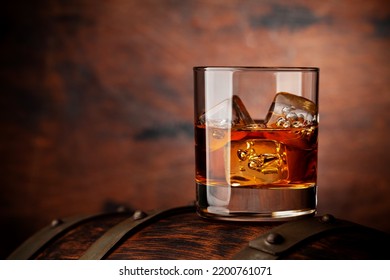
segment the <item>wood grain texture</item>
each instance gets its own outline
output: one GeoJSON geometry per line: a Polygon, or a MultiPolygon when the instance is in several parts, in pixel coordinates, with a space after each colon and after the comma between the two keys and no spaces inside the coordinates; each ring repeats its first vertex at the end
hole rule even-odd
{"type": "Polygon", "coordinates": [[[133,209],[148,210],[186,204],[195,199],[193,129],[193,89],[192,66],[199,65],[319,66],[321,70],[320,81],[319,186],[319,214],[331,213],[338,217],[389,232],[390,200],[389,150],[390,98],[388,87],[390,75],[389,54],[390,42],[389,31],[390,7],[385,0],[361,1],[266,1],[238,0],[216,1],[137,0],[89,1],[58,1],[38,0],[20,5],[11,1],[3,4],[0,13],[0,123],[2,130],[0,137],[0,222],[2,226],[1,237],[9,242],[0,245],[0,258],[4,258],[25,239],[55,218],[109,210],[123,204],[133,209]]]}

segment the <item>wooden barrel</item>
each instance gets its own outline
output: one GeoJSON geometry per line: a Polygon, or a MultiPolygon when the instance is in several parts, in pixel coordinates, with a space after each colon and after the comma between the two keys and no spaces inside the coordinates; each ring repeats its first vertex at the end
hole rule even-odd
{"type": "Polygon", "coordinates": [[[197,259],[389,259],[389,235],[377,230],[346,221],[336,219],[329,215],[318,217],[303,218],[295,221],[274,223],[270,222],[261,223],[229,222],[203,220],[196,215],[194,207],[189,206],[148,213],[139,211],[131,212],[122,211],[114,213],[96,215],[57,220],[31,237],[10,255],[8,259],[197,259]]]}

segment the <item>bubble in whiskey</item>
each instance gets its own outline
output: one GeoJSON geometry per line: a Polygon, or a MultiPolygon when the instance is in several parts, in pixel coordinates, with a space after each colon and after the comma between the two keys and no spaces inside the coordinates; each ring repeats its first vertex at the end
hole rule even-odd
{"type": "Polygon", "coordinates": [[[272,128],[297,128],[311,126],[316,122],[317,108],[316,104],[309,100],[303,97],[283,92],[281,92],[276,95],[267,115],[266,120],[266,126],[272,128]]]}
{"type": "Polygon", "coordinates": [[[240,161],[245,161],[247,159],[248,155],[251,152],[246,149],[244,150],[240,149],[238,150],[237,151],[237,155],[240,161]]]}

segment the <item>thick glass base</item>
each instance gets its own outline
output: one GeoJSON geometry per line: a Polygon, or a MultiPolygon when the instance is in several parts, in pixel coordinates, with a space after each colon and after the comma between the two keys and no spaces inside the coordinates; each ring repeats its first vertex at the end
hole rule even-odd
{"type": "Polygon", "coordinates": [[[294,187],[295,186],[258,188],[241,187],[239,188],[227,186],[209,186],[197,183],[197,212],[202,217],[211,219],[237,221],[279,221],[292,220],[304,216],[316,214],[317,197],[316,196],[316,186],[294,187]]]}

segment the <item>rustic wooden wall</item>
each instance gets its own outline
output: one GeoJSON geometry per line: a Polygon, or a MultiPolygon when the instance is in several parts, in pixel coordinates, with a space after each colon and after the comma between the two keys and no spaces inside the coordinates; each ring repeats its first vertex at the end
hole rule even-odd
{"type": "Polygon", "coordinates": [[[7,1],[0,11],[0,61],[1,127],[0,142],[1,160],[0,215],[1,233],[0,258],[4,257],[23,240],[55,218],[114,209],[118,205],[147,210],[184,204],[194,200],[193,104],[192,65],[316,66],[321,67],[320,96],[319,213],[329,212],[340,217],[390,232],[390,174],[389,170],[390,154],[390,96],[389,87],[390,9],[386,0],[303,1],[209,0],[146,0],[78,1],[42,0],[38,1],[7,1]]]}

